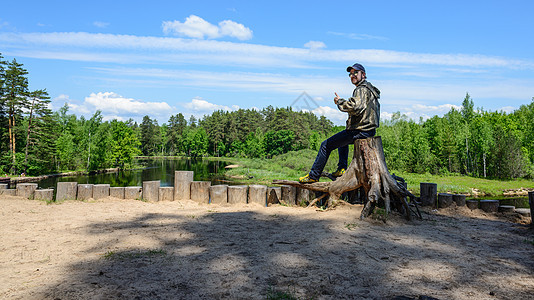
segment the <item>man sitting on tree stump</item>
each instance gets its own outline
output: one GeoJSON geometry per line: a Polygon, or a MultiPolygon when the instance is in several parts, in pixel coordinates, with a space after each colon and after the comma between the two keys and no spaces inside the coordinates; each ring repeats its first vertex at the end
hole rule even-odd
{"type": "Polygon", "coordinates": [[[351,97],[347,100],[341,98],[335,93],[334,103],[337,105],[339,110],[348,113],[348,119],[346,122],[346,129],[334,135],[322,142],[317,156],[309,174],[299,178],[299,183],[311,183],[318,182],[325,166],[331,151],[337,148],[339,156],[338,169],[332,174],[335,178],[342,176],[347,168],[348,160],[349,144],[353,143],[355,139],[364,139],[374,136],[379,125],[380,105],[378,101],[380,97],[380,91],[366,80],[366,74],[365,69],[361,64],[357,63],[347,68],[351,82],[356,86],[351,97]]]}

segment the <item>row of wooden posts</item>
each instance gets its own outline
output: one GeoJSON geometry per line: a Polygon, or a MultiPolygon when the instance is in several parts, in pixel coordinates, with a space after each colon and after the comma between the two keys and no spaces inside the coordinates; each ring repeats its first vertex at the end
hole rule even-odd
{"type": "MultiPolygon", "coordinates": [[[[79,184],[75,182],[57,182],[55,201],[72,200],[103,199],[109,196],[121,199],[136,199],[153,202],[158,201],[191,200],[203,204],[238,204],[255,203],[265,206],[270,204],[283,203],[289,205],[300,205],[308,202],[315,196],[313,192],[291,186],[282,186],[270,187],[263,185],[211,185],[211,181],[193,181],[194,171],[175,171],[174,187],[162,187],[160,181],[145,181],[141,186],[119,187],[112,187],[108,184],[79,184]]],[[[20,183],[13,189],[8,189],[6,184],[0,184],[0,194],[23,197],[29,199],[53,201],[54,189],[38,189],[37,183],[20,183]]]]}
{"type": "Polygon", "coordinates": [[[473,210],[478,208],[488,213],[501,212],[517,212],[523,215],[532,216],[534,215],[534,192],[529,192],[529,203],[530,209],[516,209],[515,206],[507,205],[500,205],[500,200],[466,200],[466,195],[461,194],[437,193],[437,184],[433,183],[420,183],[420,201],[422,206],[432,206],[436,208],[445,208],[449,207],[455,203],[458,206],[466,206],[470,209],[473,210]]]}
{"type": "MultiPolygon", "coordinates": [[[[109,196],[121,199],[136,199],[154,202],[159,201],[192,200],[201,204],[239,204],[254,203],[265,206],[271,204],[282,203],[288,205],[302,205],[314,198],[315,194],[308,190],[286,185],[271,187],[263,185],[211,185],[211,181],[193,181],[194,171],[175,171],[174,187],[160,187],[160,181],[145,181],[142,186],[118,187],[112,187],[108,184],[79,184],[75,182],[58,182],[55,201],[101,199],[109,196]]],[[[513,206],[500,205],[499,200],[466,200],[466,195],[460,194],[437,193],[437,183],[420,183],[420,202],[422,206],[431,206],[437,208],[447,208],[454,204],[458,206],[466,206],[472,210],[479,208],[487,212],[511,212],[516,211],[524,213],[513,206]]],[[[18,196],[30,199],[49,201],[54,201],[54,189],[38,189],[37,183],[20,183],[13,189],[8,189],[8,184],[0,184],[0,195],[18,196]]],[[[529,192],[530,215],[534,215],[534,192],[529,192]]]]}

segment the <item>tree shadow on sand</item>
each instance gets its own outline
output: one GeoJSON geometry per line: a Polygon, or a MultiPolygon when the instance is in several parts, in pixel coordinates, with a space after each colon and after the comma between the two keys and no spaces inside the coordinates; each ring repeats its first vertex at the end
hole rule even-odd
{"type": "Polygon", "coordinates": [[[86,254],[102,253],[100,258],[80,261],[70,266],[67,276],[60,283],[51,283],[41,296],[47,299],[265,299],[275,291],[283,291],[302,299],[393,299],[397,296],[416,297],[424,294],[440,299],[465,298],[493,294],[503,298],[528,299],[531,286],[511,285],[491,282],[493,277],[511,278],[532,277],[534,246],[524,242],[527,231],[504,221],[476,220],[439,216],[427,216],[426,220],[407,222],[399,219],[386,225],[380,222],[354,220],[354,223],[341,225],[335,222],[281,214],[268,215],[252,211],[207,213],[196,215],[148,213],[126,222],[101,222],[92,224],[84,234],[101,236],[101,242],[86,250],[86,254]],[[510,245],[510,241],[523,242],[523,245],[510,245]]]}

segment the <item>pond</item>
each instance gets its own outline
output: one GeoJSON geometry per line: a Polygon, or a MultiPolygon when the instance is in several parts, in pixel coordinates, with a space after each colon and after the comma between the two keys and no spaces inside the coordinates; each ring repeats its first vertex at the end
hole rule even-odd
{"type": "Polygon", "coordinates": [[[150,181],[161,180],[161,186],[174,186],[174,171],[194,171],[194,181],[211,181],[212,185],[223,184],[233,184],[223,179],[224,167],[229,164],[223,161],[196,159],[141,159],[136,161],[137,165],[142,165],[143,168],[110,173],[57,177],[47,178],[37,182],[40,188],[56,188],[58,182],[77,182],[80,184],[109,184],[113,187],[142,186],[143,181],[150,181]]]}

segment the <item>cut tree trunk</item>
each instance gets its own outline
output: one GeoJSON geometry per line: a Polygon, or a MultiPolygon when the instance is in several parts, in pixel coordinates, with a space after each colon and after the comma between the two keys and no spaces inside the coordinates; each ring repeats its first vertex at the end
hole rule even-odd
{"type": "Polygon", "coordinates": [[[420,215],[415,199],[414,195],[407,190],[405,186],[402,178],[390,174],[387,168],[382,145],[381,138],[379,136],[370,138],[354,140],[354,152],[353,159],[344,175],[331,182],[319,182],[308,184],[303,184],[296,181],[282,180],[273,180],[274,184],[290,185],[324,193],[310,203],[310,206],[314,204],[319,200],[329,195],[328,207],[332,207],[341,201],[340,198],[343,193],[363,187],[367,197],[364,207],[361,214],[361,219],[363,219],[371,214],[377,205],[383,207],[388,214],[394,209],[405,215],[410,220],[412,216],[412,211],[407,199],[409,197],[411,202],[417,210],[417,215],[420,215]]]}

